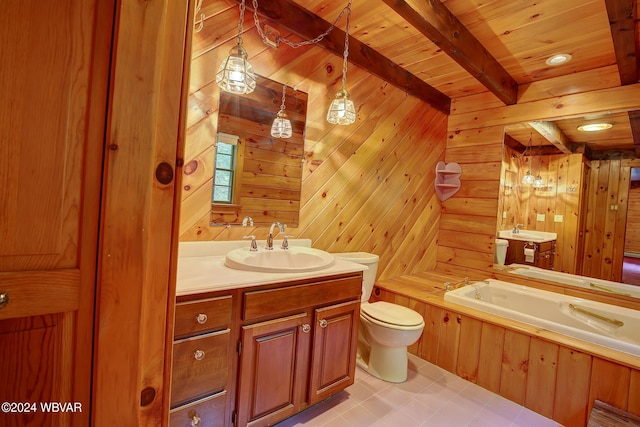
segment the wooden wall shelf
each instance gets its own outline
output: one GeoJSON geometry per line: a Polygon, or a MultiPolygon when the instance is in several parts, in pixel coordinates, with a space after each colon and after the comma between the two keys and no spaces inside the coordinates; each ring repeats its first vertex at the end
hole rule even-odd
{"type": "Polygon", "coordinates": [[[460,179],[462,169],[458,163],[451,163],[447,164],[444,162],[438,162],[436,168],[435,191],[441,201],[444,201],[454,195],[459,189],[461,184],[460,179]]]}

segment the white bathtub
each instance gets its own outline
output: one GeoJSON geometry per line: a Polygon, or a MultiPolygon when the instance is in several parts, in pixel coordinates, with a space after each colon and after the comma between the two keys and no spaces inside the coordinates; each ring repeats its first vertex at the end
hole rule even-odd
{"type": "Polygon", "coordinates": [[[615,295],[625,295],[640,298],[640,287],[623,283],[615,282],[599,279],[548,270],[527,265],[515,264],[510,264],[508,272],[523,276],[551,281],[567,285],[609,293],[615,295]]]}
{"type": "Polygon", "coordinates": [[[631,354],[640,357],[640,311],[564,295],[501,281],[490,279],[482,282],[475,282],[455,290],[446,292],[444,298],[447,301],[508,318],[631,354]],[[570,304],[579,309],[585,310],[622,323],[614,324],[570,308],[570,304]]]}

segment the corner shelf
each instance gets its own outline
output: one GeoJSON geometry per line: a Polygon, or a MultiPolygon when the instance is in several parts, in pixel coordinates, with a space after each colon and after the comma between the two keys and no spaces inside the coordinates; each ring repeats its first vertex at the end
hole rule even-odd
{"type": "Polygon", "coordinates": [[[443,201],[454,195],[459,189],[461,184],[460,181],[462,170],[459,164],[453,163],[446,164],[443,162],[438,162],[436,168],[435,191],[441,201],[443,201]]]}

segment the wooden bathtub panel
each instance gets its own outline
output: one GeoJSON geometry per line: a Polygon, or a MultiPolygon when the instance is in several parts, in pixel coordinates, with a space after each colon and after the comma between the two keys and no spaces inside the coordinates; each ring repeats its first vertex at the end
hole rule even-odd
{"type": "Polygon", "coordinates": [[[481,331],[480,349],[478,369],[477,384],[487,389],[496,393],[500,393],[500,382],[502,366],[501,360],[502,360],[505,332],[505,328],[488,323],[483,323],[481,331]]]}
{"type": "Polygon", "coordinates": [[[458,347],[460,335],[460,328],[462,319],[462,315],[448,310],[444,310],[441,318],[440,335],[440,342],[438,347],[437,362],[438,365],[450,372],[455,373],[456,369],[458,351],[458,347]]]}
{"type": "Polygon", "coordinates": [[[529,368],[525,399],[525,406],[549,418],[553,417],[558,358],[559,346],[556,344],[536,338],[532,338],[531,341],[529,355],[529,368]]]}
{"type": "MultiPolygon", "coordinates": [[[[408,307],[413,310],[420,314],[424,318],[425,316],[425,311],[426,305],[424,302],[409,298],[408,307]]],[[[423,343],[423,334],[414,344],[413,344],[408,347],[409,353],[416,355],[420,355],[423,343]]]]}
{"type": "Polygon", "coordinates": [[[460,333],[460,342],[458,352],[456,374],[462,378],[474,383],[477,382],[482,326],[482,321],[463,315],[462,318],[460,333]]]}
{"type": "Polygon", "coordinates": [[[554,404],[554,412],[553,419],[565,426],[569,427],[586,425],[590,383],[591,378],[592,356],[564,347],[559,348],[555,399],[554,404]]]}
{"type": "Polygon", "coordinates": [[[440,308],[430,305],[428,305],[425,310],[425,328],[423,334],[423,341],[421,358],[433,364],[437,364],[437,360],[440,337],[440,326],[441,324],[440,319],[442,318],[444,310],[440,308]]]}
{"type": "Polygon", "coordinates": [[[589,396],[589,413],[591,409],[593,401],[597,399],[621,409],[627,410],[627,406],[629,391],[631,373],[631,369],[596,357],[593,360],[591,378],[591,386],[589,396]]]}
{"type": "Polygon", "coordinates": [[[631,372],[629,392],[628,405],[628,411],[636,415],[640,416],[640,371],[636,370],[632,370],[631,372]]]}
{"type": "Polygon", "coordinates": [[[500,381],[500,394],[505,397],[521,405],[524,405],[526,389],[529,358],[530,340],[530,336],[506,329],[503,351],[501,376],[500,381]]]}

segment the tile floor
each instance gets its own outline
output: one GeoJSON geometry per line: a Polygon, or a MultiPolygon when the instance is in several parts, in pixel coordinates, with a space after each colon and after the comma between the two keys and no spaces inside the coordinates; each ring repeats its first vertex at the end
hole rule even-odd
{"type": "Polygon", "coordinates": [[[372,376],[358,367],[355,384],[338,394],[276,425],[278,427],[317,427],[321,426],[342,427],[418,427],[555,427],[559,424],[444,370],[419,358],[410,355],[408,381],[399,384],[387,383],[372,376]]]}

